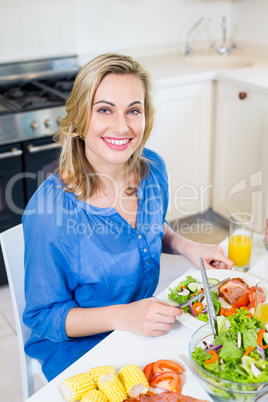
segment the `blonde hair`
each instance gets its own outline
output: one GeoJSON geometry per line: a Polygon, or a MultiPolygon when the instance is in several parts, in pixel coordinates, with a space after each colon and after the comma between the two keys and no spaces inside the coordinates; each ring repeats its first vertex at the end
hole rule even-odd
{"type": "Polygon", "coordinates": [[[89,128],[92,107],[95,94],[97,89],[104,77],[110,74],[115,74],[122,75],[133,74],[140,78],[144,86],[145,98],[144,102],[145,122],[145,127],[143,137],[140,145],[127,162],[127,167],[131,173],[135,171],[138,186],[143,178],[149,173],[149,166],[146,159],[142,155],[144,147],[149,137],[154,124],[155,112],[152,93],[152,83],[150,75],[146,69],[130,57],[118,54],[104,54],[93,59],[80,70],[75,80],[73,88],[67,103],[66,109],[67,115],[61,122],[59,133],[55,137],[56,141],[61,142],[62,148],[59,163],[59,174],[64,184],[65,191],[71,191],[76,193],[79,200],[86,200],[102,188],[102,182],[90,162],[86,157],[84,140],[89,128]]]}

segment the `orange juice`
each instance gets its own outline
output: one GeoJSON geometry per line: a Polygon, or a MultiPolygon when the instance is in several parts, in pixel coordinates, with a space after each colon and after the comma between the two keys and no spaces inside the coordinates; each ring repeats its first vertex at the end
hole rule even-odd
{"type": "Polygon", "coordinates": [[[229,242],[228,257],[234,262],[234,266],[248,266],[250,262],[251,251],[252,247],[252,241],[250,237],[243,235],[232,235],[229,240],[229,242]]]}
{"type": "Polygon", "coordinates": [[[257,305],[257,306],[254,317],[255,317],[260,320],[266,323],[268,323],[268,303],[264,303],[257,305]]]}

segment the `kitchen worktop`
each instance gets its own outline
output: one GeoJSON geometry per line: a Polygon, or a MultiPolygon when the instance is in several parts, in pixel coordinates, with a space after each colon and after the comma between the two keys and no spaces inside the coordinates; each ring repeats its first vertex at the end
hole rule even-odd
{"type": "MultiPolygon", "coordinates": [[[[251,61],[255,64],[251,66],[240,68],[216,69],[199,67],[189,64],[190,58],[198,58],[202,54],[190,55],[188,59],[184,58],[181,54],[172,54],[144,57],[137,58],[139,62],[145,65],[151,73],[158,86],[167,86],[177,84],[184,84],[209,81],[215,80],[227,82],[243,86],[247,89],[253,89],[263,93],[268,94],[268,56],[259,56],[255,54],[235,52],[230,55],[230,56],[251,61]]],[[[214,57],[212,53],[210,57],[214,57]]],[[[221,56],[229,58],[229,56],[221,56]]]]}

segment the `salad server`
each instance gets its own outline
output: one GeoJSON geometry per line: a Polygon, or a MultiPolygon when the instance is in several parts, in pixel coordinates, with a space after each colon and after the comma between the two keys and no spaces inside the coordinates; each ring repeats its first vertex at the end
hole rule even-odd
{"type": "MultiPolygon", "coordinates": [[[[188,300],[182,303],[175,307],[179,308],[183,308],[185,307],[194,301],[199,299],[202,296],[199,294],[197,295],[192,297],[188,300]]],[[[231,279],[232,278],[228,277],[214,285],[210,286],[210,289],[211,291],[216,289],[231,279]]]]}
{"type": "Polygon", "coordinates": [[[209,321],[212,331],[213,337],[215,338],[217,334],[216,333],[216,316],[215,309],[213,301],[210,287],[203,259],[201,256],[199,260],[200,264],[200,268],[204,287],[204,291],[207,303],[209,321]]]}

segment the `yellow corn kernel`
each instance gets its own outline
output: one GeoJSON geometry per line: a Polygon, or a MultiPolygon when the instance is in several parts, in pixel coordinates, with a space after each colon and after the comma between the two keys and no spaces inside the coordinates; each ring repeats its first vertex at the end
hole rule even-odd
{"type": "Polygon", "coordinates": [[[149,384],[143,372],[139,367],[134,364],[130,364],[121,368],[118,374],[118,378],[122,383],[127,393],[131,398],[136,397],[141,394],[146,394],[149,388],[149,384]]]}
{"type": "Polygon", "coordinates": [[[79,401],[87,391],[88,391],[97,387],[96,386],[93,379],[89,373],[86,372],[70,377],[62,382],[62,388],[63,394],[66,400],[69,401],[79,401]]]}
{"type": "Polygon", "coordinates": [[[101,375],[98,381],[98,388],[105,394],[108,399],[109,402],[120,402],[124,401],[127,397],[127,395],[122,384],[119,380],[117,376],[115,374],[111,373],[112,374],[105,375],[101,375]]]}
{"type": "Polygon", "coordinates": [[[95,389],[94,389],[85,393],[80,402],[108,402],[108,400],[104,393],[102,391],[95,389]]]}
{"type": "Polygon", "coordinates": [[[114,367],[110,365],[106,365],[106,366],[95,367],[90,369],[89,372],[89,373],[92,377],[96,384],[97,384],[98,381],[101,375],[105,375],[112,374],[110,373],[116,374],[115,368],[114,367]]]}

